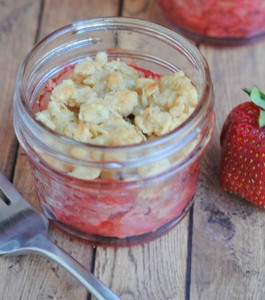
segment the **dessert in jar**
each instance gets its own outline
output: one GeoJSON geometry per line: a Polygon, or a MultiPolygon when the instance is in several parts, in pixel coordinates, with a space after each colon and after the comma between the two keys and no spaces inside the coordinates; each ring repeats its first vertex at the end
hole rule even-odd
{"type": "Polygon", "coordinates": [[[189,37],[199,41],[203,41],[215,43],[228,44],[238,44],[247,42],[265,35],[265,0],[259,0],[195,0],[197,1],[189,0],[157,0],[158,7],[167,20],[172,24],[177,26],[177,29],[181,30],[189,37]]]}
{"type": "Polygon", "coordinates": [[[123,18],[105,18],[78,22],[62,29],[40,42],[27,57],[19,71],[15,97],[14,124],[16,133],[29,158],[38,194],[45,214],[59,226],[71,233],[98,243],[117,245],[127,245],[144,242],[155,238],[166,232],[181,220],[191,206],[199,173],[201,157],[211,137],[214,125],[213,90],[207,65],[198,50],[186,40],[174,32],[155,24],[139,20],[123,18]],[[158,50],[161,46],[165,47],[165,55],[158,50]],[[144,41],[147,36],[151,42],[149,46],[144,41]]]}

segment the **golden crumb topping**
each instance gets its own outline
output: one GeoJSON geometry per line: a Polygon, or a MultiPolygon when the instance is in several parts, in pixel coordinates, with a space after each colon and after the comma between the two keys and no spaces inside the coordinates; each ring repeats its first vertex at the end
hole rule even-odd
{"type": "MultiPolygon", "coordinates": [[[[169,76],[164,76],[159,80],[139,77],[137,70],[118,59],[109,61],[106,52],[98,52],[95,58],[87,57],[75,65],[72,75],[57,85],[52,91],[47,109],[37,113],[36,118],[50,128],[68,137],[85,143],[114,146],[137,144],[166,134],[173,130],[186,120],[192,114],[198,103],[198,96],[197,91],[187,76],[181,71],[169,76]]],[[[73,176],[84,178],[98,176],[99,170],[95,169],[91,174],[83,175],[85,171],[80,167],[72,171],[73,176]]],[[[75,153],[76,157],[83,155],[75,153]]]]}

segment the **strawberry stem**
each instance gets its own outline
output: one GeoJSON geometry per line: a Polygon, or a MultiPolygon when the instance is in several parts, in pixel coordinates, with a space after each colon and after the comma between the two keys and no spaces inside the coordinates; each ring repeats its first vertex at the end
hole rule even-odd
{"type": "Polygon", "coordinates": [[[256,86],[255,85],[252,89],[244,88],[243,91],[247,93],[250,97],[253,103],[260,107],[260,112],[258,120],[259,126],[261,127],[265,126],[265,94],[256,86]]]}

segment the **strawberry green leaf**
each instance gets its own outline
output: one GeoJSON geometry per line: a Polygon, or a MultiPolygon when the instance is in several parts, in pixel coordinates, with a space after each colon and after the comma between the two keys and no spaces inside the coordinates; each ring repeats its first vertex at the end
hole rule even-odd
{"type": "Polygon", "coordinates": [[[253,90],[246,88],[244,90],[250,97],[253,103],[254,103],[258,106],[263,109],[265,109],[265,94],[256,86],[255,86],[251,89],[253,90]]]}
{"type": "Polygon", "coordinates": [[[261,127],[265,126],[265,94],[256,86],[255,85],[252,89],[246,88],[243,89],[250,97],[253,103],[257,105],[257,106],[261,108],[260,111],[260,113],[258,121],[260,127],[261,127]]]}
{"type": "Polygon", "coordinates": [[[260,90],[257,88],[258,89],[260,93],[260,97],[265,101],[265,93],[264,93],[260,90]]]}
{"type": "Polygon", "coordinates": [[[264,109],[265,109],[265,96],[257,87],[253,87],[253,88],[250,95],[251,99],[255,104],[264,109]]]}
{"type": "Polygon", "coordinates": [[[260,112],[259,118],[258,121],[260,127],[261,127],[265,126],[265,111],[261,109],[260,112]]]}
{"type": "Polygon", "coordinates": [[[247,88],[244,88],[243,91],[245,91],[250,97],[251,91],[251,89],[247,88]]]}

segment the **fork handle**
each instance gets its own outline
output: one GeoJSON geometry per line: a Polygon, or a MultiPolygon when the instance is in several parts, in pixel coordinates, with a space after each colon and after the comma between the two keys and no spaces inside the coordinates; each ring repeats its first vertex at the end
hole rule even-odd
{"type": "Polygon", "coordinates": [[[27,247],[27,250],[30,250],[32,252],[41,254],[51,259],[56,262],[68,271],[80,282],[87,288],[90,293],[94,295],[97,299],[102,300],[121,300],[113,292],[100,281],[89,271],[71,256],[62,249],[55,244],[46,236],[43,235],[38,237],[38,239],[36,242],[37,247],[27,247]]]}

